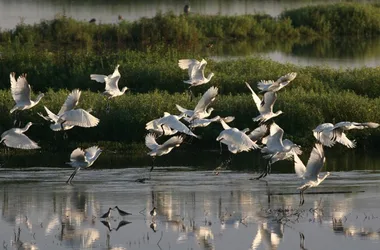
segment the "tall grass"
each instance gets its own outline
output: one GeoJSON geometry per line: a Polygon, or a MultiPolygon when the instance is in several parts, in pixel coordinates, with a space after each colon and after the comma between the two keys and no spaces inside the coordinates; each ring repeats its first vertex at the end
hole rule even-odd
{"type": "MultiPolygon", "coordinates": [[[[17,74],[28,73],[28,80],[35,92],[44,92],[51,88],[55,90],[80,88],[95,91],[100,91],[104,88],[103,84],[91,81],[89,75],[93,73],[104,74],[109,74],[113,71],[116,64],[120,64],[120,70],[122,77],[119,83],[120,87],[127,86],[131,88],[133,93],[144,93],[156,90],[164,90],[170,93],[183,92],[187,87],[182,81],[188,79],[187,71],[180,69],[177,65],[178,59],[185,58],[195,58],[202,59],[201,55],[194,53],[181,52],[175,49],[152,49],[147,53],[128,50],[120,52],[106,52],[100,55],[94,52],[80,51],[69,52],[61,50],[56,52],[22,49],[13,52],[9,51],[0,58],[0,89],[9,89],[9,73],[15,70],[17,74]]],[[[380,72],[378,68],[340,69],[313,66],[303,67],[290,64],[283,64],[258,57],[218,62],[206,58],[208,62],[205,72],[206,76],[210,72],[215,73],[215,77],[211,80],[211,84],[218,86],[221,94],[237,94],[246,92],[245,81],[254,84],[261,80],[275,79],[289,72],[297,71],[298,75],[288,88],[299,86],[306,90],[323,91],[331,91],[350,90],[357,94],[374,98],[380,96],[380,72]]],[[[203,93],[209,86],[200,86],[193,89],[197,93],[203,93]]]]}

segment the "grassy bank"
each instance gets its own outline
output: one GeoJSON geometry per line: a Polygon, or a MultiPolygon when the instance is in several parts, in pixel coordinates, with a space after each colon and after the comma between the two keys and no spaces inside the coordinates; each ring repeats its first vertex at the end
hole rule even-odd
{"type": "Polygon", "coordinates": [[[126,47],[146,45],[153,46],[158,43],[170,44],[185,48],[195,46],[201,43],[209,43],[217,40],[230,41],[249,39],[277,38],[275,40],[283,42],[290,40],[299,43],[325,37],[336,36],[376,36],[380,35],[380,7],[374,4],[340,3],[331,5],[321,5],[296,9],[283,12],[278,19],[265,14],[234,16],[175,15],[171,13],[162,14],[158,13],[154,18],[143,18],[134,22],[123,21],[117,24],[95,24],[76,20],[63,16],[58,16],[52,20],[45,20],[38,24],[28,25],[21,23],[13,30],[0,32],[0,42],[11,43],[31,44],[40,47],[74,45],[84,47],[102,48],[115,45],[126,47]]]}
{"type": "MultiPolygon", "coordinates": [[[[21,49],[13,52],[9,51],[0,58],[0,89],[9,89],[9,73],[15,71],[19,74],[24,72],[28,74],[28,81],[36,92],[40,91],[44,92],[51,88],[52,90],[78,88],[99,91],[103,89],[103,85],[90,80],[89,75],[93,73],[109,74],[113,71],[116,64],[120,64],[120,71],[122,75],[119,86],[127,86],[131,88],[133,93],[145,93],[157,90],[164,90],[170,93],[182,92],[187,88],[182,81],[188,79],[187,72],[179,68],[177,64],[179,58],[195,58],[202,59],[202,54],[180,52],[175,49],[151,49],[148,53],[129,50],[117,52],[107,52],[101,55],[91,52],[81,51],[71,52],[62,50],[57,52],[21,49]]],[[[334,91],[349,90],[356,94],[375,98],[380,96],[380,70],[376,68],[367,68],[340,70],[320,67],[302,67],[290,64],[283,64],[260,58],[248,58],[239,60],[217,62],[208,59],[208,64],[205,71],[206,76],[210,71],[216,74],[211,83],[218,86],[222,94],[238,94],[247,92],[244,81],[255,83],[263,79],[276,79],[280,76],[292,71],[299,72],[294,84],[308,91],[334,91]]],[[[203,93],[208,86],[201,86],[193,89],[197,93],[203,93]]]]}

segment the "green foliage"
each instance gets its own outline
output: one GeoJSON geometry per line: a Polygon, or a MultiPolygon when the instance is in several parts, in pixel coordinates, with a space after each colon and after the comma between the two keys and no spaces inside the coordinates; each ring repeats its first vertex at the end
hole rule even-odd
{"type": "Polygon", "coordinates": [[[281,19],[290,19],[295,28],[304,27],[310,28],[312,30],[323,36],[337,35],[368,36],[380,35],[380,13],[379,9],[376,5],[352,3],[339,3],[335,4],[309,6],[286,11],[281,14],[281,19]]]}

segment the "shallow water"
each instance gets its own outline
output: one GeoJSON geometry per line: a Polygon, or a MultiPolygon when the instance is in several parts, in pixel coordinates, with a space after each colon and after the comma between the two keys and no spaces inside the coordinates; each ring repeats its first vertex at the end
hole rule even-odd
{"type": "Polygon", "coordinates": [[[380,173],[364,171],[336,172],[317,188],[308,191],[305,195],[305,205],[298,207],[299,197],[295,190],[298,184],[294,174],[273,174],[266,178],[267,182],[249,180],[252,174],[225,171],[216,176],[210,171],[194,171],[190,168],[177,167],[175,168],[158,168],[151,173],[151,180],[144,183],[133,182],[138,178],[148,175],[148,168],[88,170],[79,172],[71,185],[66,185],[65,181],[72,169],[54,168],[33,168],[17,170],[2,168],[0,172],[0,203],[1,214],[0,225],[0,240],[5,248],[42,249],[243,249],[299,249],[301,244],[308,249],[377,249],[380,237],[380,204],[378,195],[380,184],[380,173]],[[98,218],[110,208],[116,205],[133,214],[122,218],[114,211],[108,221],[110,229],[98,218]],[[157,207],[157,216],[153,219],[149,213],[153,206],[157,207]],[[272,194],[268,202],[268,193],[272,194]],[[337,193],[324,194],[333,191],[337,193]]]}

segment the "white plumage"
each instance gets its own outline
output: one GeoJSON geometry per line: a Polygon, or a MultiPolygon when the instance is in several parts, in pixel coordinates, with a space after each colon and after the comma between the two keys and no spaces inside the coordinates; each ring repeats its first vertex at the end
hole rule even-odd
{"type": "Polygon", "coordinates": [[[247,82],[246,84],[249,89],[250,89],[252,97],[260,114],[260,115],[252,119],[255,121],[259,121],[262,123],[267,121],[283,113],[282,111],[278,111],[275,113],[273,113],[273,107],[275,102],[277,98],[277,94],[275,92],[271,92],[271,91],[265,93],[262,100],[260,100],[260,99],[253,90],[247,82]]]}
{"type": "Polygon", "coordinates": [[[91,74],[90,77],[91,80],[94,80],[98,82],[102,83],[106,82],[106,79],[110,79],[114,77],[121,77],[121,75],[118,69],[120,65],[117,65],[115,68],[114,72],[111,74],[107,76],[105,75],[95,74],[91,74]]]}
{"type": "Polygon", "coordinates": [[[276,92],[288,85],[288,84],[296,78],[297,74],[296,72],[292,72],[280,77],[280,78],[275,81],[271,80],[260,80],[257,86],[261,91],[262,92],[268,92],[266,91],[276,92]]]}
{"type": "Polygon", "coordinates": [[[80,148],[78,148],[73,151],[72,152],[70,156],[70,162],[65,163],[68,164],[75,168],[74,172],[72,173],[66,183],[70,183],[74,177],[77,172],[82,168],[87,168],[93,165],[93,164],[99,156],[101,154],[102,150],[97,146],[93,146],[84,150],[84,151],[80,148]]]}
{"type": "Polygon", "coordinates": [[[192,121],[189,125],[190,128],[202,127],[206,127],[207,126],[211,123],[213,122],[217,122],[221,120],[221,119],[224,120],[225,123],[228,123],[234,120],[236,118],[232,116],[225,117],[223,118],[219,116],[217,116],[209,119],[205,118],[201,119],[196,119],[192,121]]]}
{"type": "Polygon", "coordinates": [[[184,83],[190,84],[192,86],[196,86],[200,85],[205,84],[211,80],[211,79],[214,75],[214,73],[210,73],[206,78],[204,75],[204,70],[207,63],[203,58],[201,62],[195,59],[183,59],[179,60],[178,64],[181,69],[188,69],[189,80],[184,81],[184,83]]]}
{"type": "Polygon", "coordinates": [[[325,146],[331,147],[337,142],[349,148],[356,148],[356,141],[348,139],[344,132],[353,129],[375,128],[379,127],[379,123],[369,122],[362,123],[343,121],[345,122],[340,122],[334,125],[331,123],[324,123],[319,125],[313,130],[313,134],[315,138],[325,146]]]}
{"type": "Polygon", "coordinates": [[[23,149],[36,149],[40,148],[37,143],[32,140],[24,134],[29,128],[32,124],[32,122],[28,122],[24,128],[13,128],[2,133],[0,143],[3,142],[8,147],[23,149]]]}
{"type": "Polygon", "coordinates": [[[229,151],[235,154],[244,151],[249,151],[253,149],[257,149],[260,147],[250,139],[245,133],[247,131],[241,131],[236,128],[232,128],[230,127],[221,119],[220,121],[224,129],[219,135],[216,139],[218,141],[228,146],[229,151]]]}
{"type": "Polygon", "coordinates": [[[311,153],[306,167],[302,162],[296,153],[297,152],[293,152],[294,162],[295,171],[298,177],[302,179],[302,185],[298,188],[300,191],[300,204],[302,205],[304,202],[303,194],[305,190],[309,188],[318,186],[326,177],[330,175],[330,172],[327,172],[323,177],[319,177],[319,174],[326,160],[322,144],[316,143],[311,153]]]}
{"type": "Polygon", "coordinates": [[[37,105],[44,95],[43,93],[39,94],[36,99],[35,101],[31,100],[31,88],[26,79],[26,74],[23,74],[18,77],[16,82],[14,71],[10,74],[11,91],[13,99],[16,103],[14,107],[10,110],[10,113],[12,113],[16,110],[22,110],[29,109],[37,105]]]}
{"type": "Polygon", "coordinates": [[[153,134],[147,134],[145,138],[145,143],[147,147],[151,150],[148,154],[148,155],[153,156],[159,156],[167,154],[168,154],[173,148],[181,146],[180,145],[183,141],[183,137],[181,136],[174,136],[169,139],[162,144],[158,144],[155,139],[155,135],[153,134]]]}

